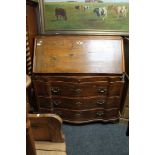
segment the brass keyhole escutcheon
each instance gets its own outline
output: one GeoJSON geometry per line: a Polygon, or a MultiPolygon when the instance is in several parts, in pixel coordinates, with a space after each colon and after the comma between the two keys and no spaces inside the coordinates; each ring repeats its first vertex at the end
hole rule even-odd
{"type": "Polygon", "coordinates": [[[51,93],[54,94],[59,94],[60,93],[60,89],[57,87],[53,88],[51,88],[51,93]]]}
{"type": "Polygon", "coordinates": [[[103,101],[97,101],[97,104],[100,105],[104,105],[105,103],[104,99],[103,101]]]}
{"type": "Polygon", "coordinates": [[[98,112],[96,113],[98,117],[102,117],[104,114],[104,112],[100,111],[102,112],[98,112]]]}
{"type": "Polygon", "coordinates": [[[83,91],[81,89],[77,89],[75,90],[76,94],[79,94],[83,91]]]}
{"type": "Polygon", "coordinates": [[[99,88],[98,91],[99,93],[103,94],[108,90],[105,88],[99,88]]]}
{"type": "Polygon", "coordinates": [[[61,101],[52,101],[52,103],[56,106],[60,105],[61,103],[61,101]]]}

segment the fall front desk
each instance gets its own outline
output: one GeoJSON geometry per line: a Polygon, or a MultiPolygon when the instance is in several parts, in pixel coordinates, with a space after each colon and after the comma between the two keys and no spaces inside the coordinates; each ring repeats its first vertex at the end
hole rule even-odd
{"type": "Polygon", "coordinates": [[[82,123],[99,121],[106,122],[117,122],[119,119],[119,115],[120,107],[122,103],[122,99],[124,88],[125,81],[124,80],[124,61],[123,38],[116,36],[38,36],[35,40],[35,47],[33,65],[33,82],[37,103],[37,108],[38,112],[43,113],[55,113],[59,115],[65,122],[76,123],[82,123]]]}

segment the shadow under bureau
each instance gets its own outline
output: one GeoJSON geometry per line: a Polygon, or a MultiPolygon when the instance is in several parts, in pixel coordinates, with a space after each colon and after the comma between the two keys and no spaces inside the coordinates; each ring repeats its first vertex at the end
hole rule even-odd
{"type": "Polygon", "coordinates": [[[119,120],[119,113],[122,102],[122,99],[125,81],[124,80],[124,62],[123,39],[117,36],[37,36],[35,42],[35,48],[33,66],[33,82],[37,104],[37,108],[38,112],[43,113],[55,113],[59,115],[64,121],[72,123],[83,123],[97,121],[110,122],[114,122],[119,120]]]}

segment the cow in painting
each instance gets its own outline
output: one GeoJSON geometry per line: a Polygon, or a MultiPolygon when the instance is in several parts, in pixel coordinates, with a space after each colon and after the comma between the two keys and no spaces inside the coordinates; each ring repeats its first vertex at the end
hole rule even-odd
{"type": "Polygon", "coordinates": [[[122,16],[122,17],[126,17],[127,13],[127,7],[125,6],[121,6],[109,5],[108,8],[109,11],[115,13],[118,18],[122,16]]]}
{"type": "Polygon", "coordinates": [[[55,8],[55,16],[57,17],[57,21],[59,19],[61,19],[61,17],[65,20],[67,20],[67,17],[66,10],[62,8],[55,8]]]}
{"type": "Polygon", "coordinates": [[[103,8],[96,8],[92,11],[99,17],[102,16],[103,17],[103,21],[104,19],[107,15],[107,10],[104,6],[103,8]]]}
{"type": "Polygon", "coordinates": [[[118,6],[116,9],[117,16],[120,17],[121,16],[126,17],[127,13],[127,8],[124,6],[118,6]]]}
{"type": "Polygon", "coordinates": [[[78,5],[79,6],[75,6],[75,9],[80,10],[80,6],[78,5]]]}
{"type": "Polygon", "coordinates": [[[83,6],[83,10],[85,11],[90,9],[90,7],[88,6],[83,6]]]}

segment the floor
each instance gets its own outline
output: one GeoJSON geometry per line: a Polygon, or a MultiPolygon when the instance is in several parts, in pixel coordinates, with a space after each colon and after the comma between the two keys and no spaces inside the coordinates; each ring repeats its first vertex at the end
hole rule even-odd
{"type": "Polygon", "coordinates": [[[128,155],[129,153],[129,139],[126,135],[126,133],[127,125],[123,124],[112,124],[94,123],[90,123],[92,124],[81,125],[77,125],[63,124],[63,131],[65,135],[65,137],[67,148],[67,155],[128,155]]]}

